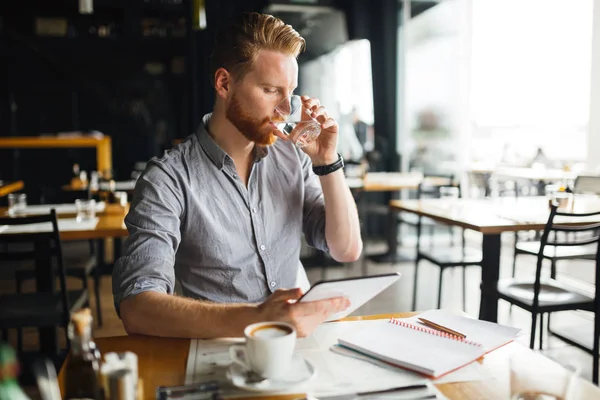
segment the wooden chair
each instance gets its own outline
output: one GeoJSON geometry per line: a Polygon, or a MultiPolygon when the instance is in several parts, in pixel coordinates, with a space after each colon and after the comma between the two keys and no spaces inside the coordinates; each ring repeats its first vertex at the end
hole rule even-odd
{"type": "Polygon", "coordinates": [[[498,287],[499,297],[531,313],[532,317],[530,348],[534,349],[537,317],[540,314],[540,348],[542,347],[543,315],[547,313],[570,310],[582,310],[594,312],[594,334],[593,349],[588,349],[581,345],[577,346],[593,354],[593,377],[594,383],[598,384],[598,373],[600,322],[599,316],[600,306],[600,223],[585,223],[585,218],[600,216],[600,211],[589,213],[570,213],[558,210],[555,203],[550,209],[550,214],[543,233],[537,255],[535,279],[522,280],[513,278],[499,282],[498,287]],[[595,277],[595,294],[593,298],[587,294],[575,288],[567,286],[552,276],[548,279],[542,278],[542,271],[543,261],[549,257],[545,256],[551,247],[569,249],[584,246],[593,246],[595,250],[594,259],[596,272],[595,277]],[[581,221],[580,225],[562,225],[554,220],[558,217],[566,217],[573,221],[581,221]]]}
{"type": "MultiPolygon", "coordinates": [[[[66,285],[66,278],[62,255],[62,251],[55,209],[46,215],[11,218],[7,217],[0,217],[0,226],[9,226],[0,235],[0,265],[16,262],[20,263],[30,261],[34,262],[36,267],[37,290],[33,293],[26,293],[4,294],[0,295],[0,328],[6,338],[8,329],[21,329],[25,327],[52,327],[61,326],[65,328],[65,335],[71,312],[90,304],[87,290],[68,291],[66,285]],[[58,273],[60,290],[55,292],[55,273],[58,273]],[[43,229],[33,224],[47,224],[43,229]],[[19,231],[11,233],[11,229],[19,231]]],[[[57,354],[47,354],[47,356],[54,356],[57,354]]]]}

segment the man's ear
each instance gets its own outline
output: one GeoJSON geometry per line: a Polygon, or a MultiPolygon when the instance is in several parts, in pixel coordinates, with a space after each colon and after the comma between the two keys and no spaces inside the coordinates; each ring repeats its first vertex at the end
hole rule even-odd
{"type": "Polygon", "coordinates": [[[217,96],[223,98],[227,98],[230,88],[232,77],[230,73],[226,69],[221,67],[215,71],[214,82],[215,89],[217,96]]]}

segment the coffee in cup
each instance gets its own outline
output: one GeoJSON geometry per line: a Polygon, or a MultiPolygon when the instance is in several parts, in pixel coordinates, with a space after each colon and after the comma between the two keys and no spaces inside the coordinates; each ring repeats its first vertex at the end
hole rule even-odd
{"type": "Polygon", "coordinates": [[[246,340],[245,345],[234,345],[230,347],[230,355],[234,363],[241,365],[244,369],[253,371],[264,378],[278,378],[285,374],[291,363],[296,341],[296,333],[295,329],[292,325],[281,322],[260,322],[246,327],[244,333],[246,340]]]}
{"type": "Polygon", "coordinates": [[[264,339],[280,337],[289,335],[293,332],[293,328],[284,325],[278,324],[263,324],[265,325],[260,325],[251,331],[249,332],[250,336],[264,339]]]}

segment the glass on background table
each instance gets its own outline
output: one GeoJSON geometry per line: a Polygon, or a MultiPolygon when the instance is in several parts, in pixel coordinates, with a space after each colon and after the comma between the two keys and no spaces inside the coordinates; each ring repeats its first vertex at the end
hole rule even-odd
{"type": "Polygon", "coordinates": [[[16,215],[20,213],[24,212],[27,206],[27,195],[23,193],[9,193],[8,196],[8,214],[12,216],[16,215]]]}

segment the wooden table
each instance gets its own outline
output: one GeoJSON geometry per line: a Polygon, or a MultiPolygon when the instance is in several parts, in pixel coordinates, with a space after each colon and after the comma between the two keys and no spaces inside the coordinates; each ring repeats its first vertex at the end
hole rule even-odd
{"type": "MultiPolygon", "coordinates": [[[[99,192],[120,191],[133,193],[136,184],[136,180],[132,179],[131,180],[119,181],[113,181],[113,184],[105,181],[99,182],[98,188],[90,190],[93,193],[99,192]]],[[[61,187],[62,190],[69,191],[87,191],[89,187],[88,184],[76,184],[70,183],[61,187]]]]}
{"type": "Polygon", "coordinates": [[[448,179],[440,177],[430,177],[424,178],[423,173],[409,172],[405,173],[401,172],[371,172],[366,174],[364,178],[345,178],[349,185],[350,189],[368,192],[384,192],[397,191],[409,189],[417,189],[421,183],[426,182],[430,185],[435,186],[448,185],[448,179]]]}
{"type": "Polygon", "coordinates": [[[23,181],[3,181],[0,185],[0,197],[6,196],[11,193],[18,191],[24,188],[24,184],[23,181]]]}
{"type": "Polygon", "coordinates": [[[491,176],[507,180],[512,180],[531,181],[535,183],[538,189],[538,194],[543,194],[545,184],[550,183],[558,183],[565,180],[569,181],[573,181],[577,178],[578,173],[557,168],[540,168],[524,167],[496,166],[488,164],[474,164],[469,172],[475,175],[481,175],[484,183],[485,196],[489,196],[491,192],[490,181],[491,176]]]}
{"type": "MultiPolygon", "coordinates": [[[[190,339],[173,339],[133,335],[127,336],[100,338],[95,340],[102,353],[131,351],[137,354],[140,377],[143,381],[144,391],[144,399],[154,399],[156,386],[170,386],[183,384],[185,380],[185,370],[190,343],[190,339]]],[[[487,399],[485,400],[504,399],[509,398],[509,358],[514,355],[518,355],[520,360],[530,366],[533,373],[540,374],[540,371],[550,372],[563,370],[562,366],[543,356],[517,343],[511,343],[486,355],[479,361],[494,378],[481,381],[442,384],[436,385],[443,394],[452,400],[487,399]]],[[[600,398],[600,389],[589,382],[579,379],[579,384],[583,400],[600,398]]],[[[402,318],[408,317],[416,313],[397,313],[376,315],[364,317],[351,317],[344,320],[357,320],[386,319],[391,317],[402,318]]],[[[301,399],[301,394],[280,396],[265,396],[260,399],[301,399]]],[[[64,381],[63,368],[59,374],[59,382],[62,389],[64,381]]],[[[253,400],[258,397],[248,397],[253,400]]]]}
{"type": "Polygon", "coordinates": [[[494,176],[496,176],[511,179],[517,179],[538,181],[555,182],[566,180],[573,180],[577,177],[577,173],[556,168],[542,168],[520,167],[501,167],[492,172],[494,176]]]}
{"type": "MultiPolygon", "coordinates": [[[[128,207],[122,207],[116,204],[107,204],[105,210],[97,214],[98,222],[93,229],[87,229],[63,231],[60,232],[60,239],[66,241],[91,240],[96,239],[119,238],[128,236],[128,232],[124,223],[124,219],[128,211],[128,207]]],[[[75,214],[57,214],[57,218],[74,218],[75,214]]],[[[0,207],[0,215],[8,215],[8,209],[5,207],[0,207]]]]}
{"type": "Polygon", "coordinates": [[[111,138],[108,136],[99,137],[87,136],[63,137],[55,136],[37,136],[33,137],[4,137],[0,138],[0,148],[8,148],[12,149],[25,148],[96,148],[97,171],[112,171],[112,149],[111,138]]]}
{"type": "MultiPolygon", "coordinates": [[[[482,274],[481,297],[479,319],[497,322],[497,306],[498,302],[497,283],[499,278],[501,243],[501,234],[505,232],[511,232],[523,230],[543,230],[549,214],[548,199],[544,197],[522,197],[520,198],[485,199],[434,199],[401,201],[393,199],[390,203],[390,208],[396,211],[409,212],[435,220],[445,224],[473,230],[483,234],[482,249],[482,274]]],[[[583,212],[595,210],[600,210],[600,202],[598,198],[576,198],[572,212],[583,212]]]]}

